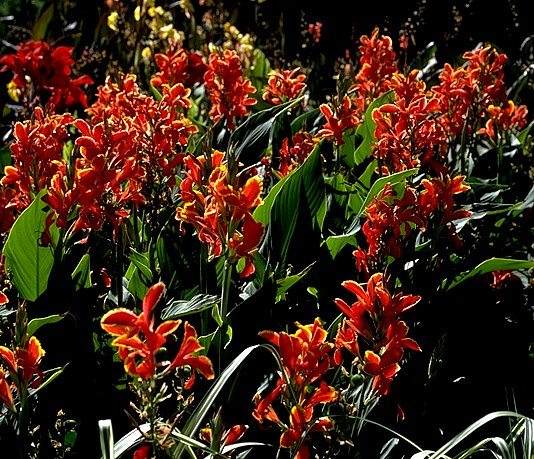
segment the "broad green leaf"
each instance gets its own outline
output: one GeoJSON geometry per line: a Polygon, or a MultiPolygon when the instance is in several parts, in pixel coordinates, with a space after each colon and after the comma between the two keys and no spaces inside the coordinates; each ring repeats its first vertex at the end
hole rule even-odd
{"type": "Polygon", "coordinates": [[[345,234],[341,235],[330,236],[326,238],[325,242],[330,253],[334,260],[344,247],[345,248],[348,245],[355,247],[357,246],[356,238],[354,234],[345,234]]]}
{"type": "Polygon", "coordinates": [[[271,70],[271,66],[269,61],[263,52],[259,49],[255,48],[253,52],[253,58],[252,65],[249,72],[249,77],[252,83],[259,93],[262,89],[267,82],[269,74],[271,70]]]}
{"type": "Polygon", "coordinates": [[[90,264],[90,257],[86,252],[82,257],[80,261],[72,273],[72,276],[71,276],[75,283],[75,289],[78,290],[83,289],[87,289],[92,287],[91,271],[90,264]]]}
{"type": "Polygon", "coordinates": [[[275,302],[277,303],[282,300],[285,299],[285,295],[290,288],[296,284],[307,275],[312,268],[313,264],[311,264],[304,269],[298,273],[293,275],[288,276],[282,279],[277,280],[276,285],[277,283],[277,289],[275,302]]]}
{"type": "MultiPolygon", "coordinates": [[[[231,378],[249,357],[261,350],[268,350],[275,359],[280,370],[283,371],[280,359],[275,349],[269,345],[254,345],[243,350],[224,370],[211,387],[190,417],[189,417],[181,433],[188,437],[194,437],[203,423],[205,418],[214,405],[217,398],[221,395],[222,391],[231,378]]],[[[179,443],[173,453],[173,459],[181,458],[185,450],[185,444],[179,443]]]]}
{"type": "Polygon", "coordinates": [[[296,225],[300,215],[304,212],[312,216],[311,228],[325,197],[325,188],[321,168],[320,145],[318,145],[302,165],[290,174],[286,179],[272,202],[269,228],[271,245],[275,258],[281,261],[285,261],[296,229],[296,225]]]}
{"type": "Polygon", "coordinates": [[[273,139],[273,130],[280,125],[276,121],[286,112],[299,103],[302,98],[300,98],[266,109],[254,114],[246,119],[232,134],[229,141],[229,149],[233,158],[244,160],[245,156],[247,159],[246,163],[257,161],[269,145],[269,141],[273,139]]]}
{"type": "Polygon", "coordinates": [[[273,186],[263,201],[261,205],[257,207],[254,211],[253,216],[256,221],[261,223],[265,226],[269,224],[270,220],[271,209],[275,199],[282,188],[289,175],[284,177],[273,186]]]}
{"type": "Polygon", "coordinates": [[[359,209],[353,209],[357,215],[361,215],[374,198],[382,191],[387,184],[394,185],[398,184],[404,181],[418,172],[418,168],[415,168],[404,171],[398,172],[388,176],[380,178],[374,182],[372,186],[359,209]]]}
{"type": "Polygon", "coordinates": [[[54,3],[52,2],[42,13],[35,23],[32,30],[32,36],[34,40],[41,40],[45,38],[46,34],[49,24],[52,19],[54,15],[54,3]]]}
{"type": "Polygon", "coordinates": [[[497,271],[509,271],[534,268],[534,260],[523,260],[499,258],[492,258],[484,261],[471,270],[462,273],[453,280],[447,289],[448,290],[455,288],[460,284],[476,276],[477,276],[497,271]]]}
{"type": "MultiPolygon", "coordinates": [[[[48,214],[47,206],[41,199],[46,192],[42,191],[36,197],[30,206],[22,212],[13,225],[3,249],[5,257],[7,270],[13,283],[22,298],[34,302],[46,289],[54,261],[54,253],[52,247],[41,245],[40,240],[45,227],[45,222],[48,214]]],[[[51,225],[50,230],[52,242],[56,243],[59,237],[57,227],[51,225]]]]}
{"type": "Polygon", "coordinates": [[[29,321],[27,327],[27,336],[33,336],[42,326],[59,322],[64,318],[64,315],[56,314],[40,318],[36,318],[29,321]]]}
{"type": "Polygon", "coordinates": [[[302,129],[304,125],[308,126],[308,121],[316,119],[316,118],[321,115],[320,109],[317,108],[306,111],[294,119],[291,124],[291,129],[293,134],[294,134],[302,129]]]}
{"type": "Polygon", "coordinates": [[[174,301],[162,311],[162,320],[175,319],[180,317],[197,313],[210,308],[219,301],[219,296],[204,294],[198,294],[189,300],[180,300],[174,301]]]}
{"type": "Polygon", "coordinates": [[[360,164],[371,155],[376,140],[375,135],[375,130],[376,126],[373,120],[372,115],[373,110],[383,105],[392,101],[394,96],[393,91],[389,91],[376,99],[370,104],[365,113],[363,121],[358,127],[356,131],[356,136],[361,136],[362,141],[354,153],[354,160],[355,164],[360,164]]]}

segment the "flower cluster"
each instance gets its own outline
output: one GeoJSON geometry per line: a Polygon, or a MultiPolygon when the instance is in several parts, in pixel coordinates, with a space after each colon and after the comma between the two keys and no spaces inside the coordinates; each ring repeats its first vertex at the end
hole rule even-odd
{"type": "Polygon", "coordinates": [[[392,39],[388,36],[379,35],[379,29],[375,28],[370,36],[364,35],[360,38],[359,55],[359,63],[360,67],[351,90],[355,95],[355,102],[360,115],[364,112],[369,104],[375,99],[386,92],[389,88],[388,84],[390,79],[398,70],[396,53],[393,49],[392,39]]]}
{"type": "Polygon", "coordinates": [[[336,104],[332,107],[327,104],[323,104],[320,106],[320,110],[325,119],[325,123],[323,127],[319,132],[318,135],[324,138],[333,140],[336,145],[343,145],[344,143],[343,135],[345,131],[356,127],[360,121],[357,108],[352,100],[348,96],[344,96],[340,103],[336,104]]]}
{"type": "Polygon", "coordinates": [[[210,55],[209,59],[208,68],[204,76],[205,87],[210,99],[212,105],[209,114],[212,121],[216,123],[222,119],[226,120],[227,126],[230,130],[235,127],[237,119],[241,118],[247,115],[249,111],[249,107],[256,103],[256,99],[250,96],[257,91],[250,81],[243,76],[243,71],[239,57],[235,51],[231,50],[225,50],[222,52],[215,52],[210,55]]]}
{"type": "Polygon", "coordinates": [[[299,131],[290,138],[284,138],[282,141],[279,152],[278,164],[276,166],[272,163],[276,162],[268,157],[264,157],[262,162],[266,165],[272,167],[281,178],[287,175],[303,163],[312,152],[317,143],[317,139],[307,132],[303,131],[299,131]]]}
{"type": "Polygon", "coordinates": [[[451,222],[470,216],[470,212],[463,208],[458,208],[455,202],[455,197],[471,189],[464,181],[465,177],[460,175],[452,178],[446,176],[422,180],[420,189],[408,186],[401,195],[397,194],[391,185],[387,185],[369,205],[366,210],[366,219],[362,226],[362,232],[367,243],[367,249],[358,248],[354,253],[358,271],[368,273],[373,270],[369,267],[379,268],[388,261],[388,257],[399,258],[408,239],[416,230],[427,231],[431,225],[447,229],[451,237],[457,236],[451,222]]]}
{"type": "Polygon", "coordinates": [[[350,305],[342,299],[336,298],[335,303],[344,315],[343,321],[338,330],[336,338],[336,352],[335,357],[337,364],[342,362],[342,349],[348,350],[352,355],[355,363],[360,366],[362,370],[373,378],[373,388],[381,395],[386,395],[394,378],[400,369],[400,363],[403,357],[405,349],[420,351],[419,346],[414,340],[408,337],[408,325],[399,318],[405,312],[417,304],[420,300],[419,296],[411,295],[393,294],[388,290],[382,273],[375,273],[370,278],[365,289],[357,282],[350,280],[342,283],[343,287],[356,296],[356,300],[350,305]]]}
{"type": "Polygon", "coordinates": [[[263,331],[259,334],[279,350],[285,375],[280,375],[273,390],[264,397],[258,394],[254,398],[255,408],[253,414],[254,418],[260,422],[268,421],[277,424],[283,431],[280,440],[280,446],[284,448],[295,448],[295,458],[306,459],[310,457],[309,445],[306,441],[306,437],[309,433],[319,431],[326,431],[334,427],[331,419],[327,417],[316,417],[315,408],[319,405],[329,404],[338,399],[338,392],[324,381],[323,377],[334,365],[333,356],[334,344],[327,341],[327,331],[323,328],[320,320],[316,319],[313,324],[303,325],[297,323],[298,329],[294,334],[283,332],[263,331]],[[279,398],[289,412],[289,421],[287,425],[281,420],[273,405],[279,398]]]}
{"type": "Polygon", "coordinates": [[[268,82],[264,89],[263,95],[263,99],[273,105],[277,105],[297,98],[303,91],[306,87],[306,76],[298,67],[292,70],[272,71],[269,77],[268,82]]]}
{"type": "Polygon", "coordinates": [[[176,49],[172,47],[165,53],[159,53],[154,56],[155,63],[159,71],[151,78],[151,83],[154,87],[158,88],[165,84],[166,85],[174,86],[175,84],[180,83],[189,88],[202,81],[207,68],[202,55],[196,52],[186,50],[180,47],[176,49]]]}
{"type": "Polygon", "coordinates": [[[199,240],[208,245],[210,257],[219,257],[225,253],[230,260],[242,259],[245,263],[241,274],[244,278],[255,272],[252,256],[263,235],[263,226],[254,220],[251,211],[261,203],[262,179],[257,175],[251,176],[244,183],[240,183],[240,177],[231,177],[223,152],[213,151],[209,156],[203,155],[198,157],[186,156],[185,161],[186,176],[180,184],[181,195],[183,204],[178,208],[176,216],[178,220],[192,225],[196,229],[199,240]]]}
{"type": "Polygon", "coordinates": [[[84,91],[84,87],[94,82],[87,74],[74,78],[72,76],[74,63],[72,47],[62,46],[52,46],[43,41],[30,40],[19,45],[16,53],[0,56],[0,71],[10,71],[13,75],[12,79],[8,85],[10,95],[17,101],[22,97],[31,97],[35,95],[43,98],[41,102],[48,102],[53,111],[78,105],[87,107],[87,96],[84,91]]]}
{"type": "Polygon", "coordinates": [[[37,388],[42,380],[42,373],[39,368],[42,359],[45,353],[39,341],[35,336],[31,336],[20,345],[14,351],[4,346],[0,346],[0,400],[10,411],[15,411],[13,387],[19,392],[25,390],[29,387],[37,388]],[[10,378],[13,383],[10,383],[10,378]]]}
{"type": "MultiPolygon", "coordinates": [[[[155,327],[154,310],[164,293],[165,285],[161,282],[149,288],[144,298],[141,313],[137,314],[127,309],[122,308],[111,310],[102,317],[101,325],[104,330],[115,337],[112,344],[117,348],[119,356],[124,364],[125,371],[130,375],[144,379],[155,378],[158,365],[157,354],[162,351],[169,337],[181,326],[181,320],[167,320],[155,327]]],[[[185,321],[183,339],[174,358],[164,369],[163,373],[167,373],[176,368],[189,367],[192,373],[184,387],[188,389],[194,385],[196,371],[208,379],[213,379],[214,375],[212,364],[208,357],[197,353],[203,349],[198,340],[196,331],[193,326],[185,321]]]]}
{"type": "Polygon", "coordinates": [[[445,131],[436,120],[439,105],[437,99],[427,96],[425,83],[418,79],[418,71],[414,70],[407,76],[398,73],[391,78],[390,86],[395,94],[394,103],[383,105],[373,112],[373,119],[376,124],[375,136],[378,140],[373,154],[378,159],[383,171],[387,173],[397,172],[424,164],[429,166],[435,172],[443,172],[443,159],[446,153],[447,139],[445,131]]]}
{"type": "Polygon", "coordinates": [[[58,115],[46,115],[42,108],[38,107],[34,111],[33,118],[23,122],[17,122],[13,128],[14,140],[10,146],[12,161],[12,165],[5,167],[4,175],[0,182],[0,199],[3,204],[0,213],[2,220],[2,231],[8,231],[17,215],[31,203],[33,198],[41,189],[46,188],[56,173],[65,166],[63,158],[63,148],[68,136],[68,127],[73,123],[73,118],[70,114],[58,115]]]}

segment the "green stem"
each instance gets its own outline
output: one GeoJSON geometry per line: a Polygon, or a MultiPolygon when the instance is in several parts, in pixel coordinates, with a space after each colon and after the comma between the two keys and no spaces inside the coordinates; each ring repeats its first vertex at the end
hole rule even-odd
{"type": "Polygon", "coordinates": [[[227,258],[224,264],[221,291],[221,296],[220,315],[224,325],[227,321],[227,317],[229,298],[232,277],[233,265],[227,258]]]}

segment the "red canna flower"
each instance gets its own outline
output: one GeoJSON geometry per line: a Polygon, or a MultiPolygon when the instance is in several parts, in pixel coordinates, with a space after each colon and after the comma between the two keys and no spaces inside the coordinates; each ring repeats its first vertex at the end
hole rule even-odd
{"type": "Polygon", "coordinates": [[[321,22],[317,21],[314,23],[309,23],[307,27],[307,32],[312,38],[315,43],[319,43],[321,39],[322,33],[322,29],[323,25],[321,22]]]}
{"type": "Polygon", "coordinates": [[[251,211],[261,203],[262,180],[256,175],[248,178],[243,185],[240,177],[231,181],[223,152],[215,151],[208,157],[203,155],[198,157],[189,156],[184,159],[187,174],[180,184],[181,195],[183,203],[177,210],[176,219],[190,224],[196,229],[199,240],[209,246],[209,257],[220,257],[225,251],[232,262],[242,258],[245,263],[241,276],[246,277],[254,273],[255,268],[252,262],[253,253],[259,244],[263,235],[263,226],[254,220],[251,211]]]}
{"type": "Polygon", "coordinates": [[[397,70],[396,54],[394,53],[391,37],[387,36],[379,35],[379,29],[375,28],[370,36],[364,35],[360,38],[359,55],[359,60],[360,68],[356,76],[354,85],[351,87],[350,92],[355,94],[355,104],[358,110],[358,116],[361,116],[365,111],[368,105],[376,98],[388,91],[389,87],[389,81],[392,76],[397,70]]]}
{"type": "Polygon", "coordinates": [[[409,327],[399,318],[402,314],[416,305],[420,300],[420,296],[396,294],[392,295],[386,287],[381,273],[375,273],[370,278],[365,289],[354,281],[346,281],[341,284],[357,297],[356,301],[350,305],[338,298],[334,301],[345,317],[338,330],[336,341],[337,353],[335,357],[336,362],[340,363],[342,359],[340,351],[344,348],[352,353],[356,362],[360,362],[362,370],[373,378],[373,388],[381,395],[387,395],[391,383],[400,369],[400,363],[404,354],[404,349],[419,351],[419,347],[415,341],[407,337],[409,327]]]}
{"type": "MultiPolygon", "coordinates": [[[[156,357],[167,341],[167,337],[175,332],[181,324],[181,320],[167,320],[155,327],[154,309],[166,290],[164,284],[160,282],[151,287],[147,292],[143,301],[142,312],[138,315],[127,309],[121,308],[111,310],[102,317],[101,322],[102,328],[111,335],[116,336],[112,343],[118,350],[118,354],[124,364],[125,371],[132,376],[148,379],[153,378],[156,374],[157,362],[156,357]]],[[[207,379],[212,379],[214,375],[211,362],[206,356],[198,356],[197,352],[203,349],[198,341],[196,332],[193,326],[185,321],[184,328],[184,335],[179,349],[171,364],[164,369],[165,374],[175,368],[188,367],[200,373],[207,379]]],[[[194,382],[193,374],[186,384],[185,388],[190,389],[194,382]]]]}
{"type": "MultiPolygon", "coordinates": [[[[226,446],[234,444],[238,441],[244,436],[250,426],[241,424],[239,425],[235,425],[228,429],[224,430],[221,437],[220,442],[220,446],[226,446]]],[[[213,430],[209,427],[201,429],[200,434],[201,439],[210,444],[212,443],[213,437],[213,430]]]]}
{"type": "Polygon", "coordinates": [[[86,74],[72,79],[72,73],[74,62],[72,55],[74,48],[63,46],[54,47],[43,41],[30,40],[19,45],[16,53],[0,56],[0,72],[11,70],[13,77],[10,83],[20,91],[29,92],[28,84],[31,83],[39,95],[45,99],[41,102],[48,102],[53,111],[78,105],[87,107],[87,96],[82,87],[92,84],[93,80],[86,74]]]}
{"type": "Polygon", "coordinates": [[[244,117],[248,114],[250,106],[256,104],[256,99],[249,96],[257,91],[250,81],[244,77],[239,57],[234,50],[225,50],[222,52],[215,52],[210,55],[209,59],[208,68],[204,76],[205,87],[210,99],[212,106],[209,113],[210,117],[215,124],[222,119],[226,120],[227,127],[231,130],[235,127],[237,119],[244,117]]]}
{"type": "Polygon", "coordinates": [[[3,369],[0,366],[0,401],[10,410],[14,412],[15,408],[13,396],[11,384],[7,381],[7,376],[3,369]]]}
{"type": "Polygon", "coordinates": [[[101,322],[102,328],[111,335],[116,336],[112,344],[118,348],[119,356],[123,362],[125,370],[128,374],[145,379],[149,379],[155,375],[156,367],[156,354],[165,344],[168,335],[172,334],[180,325],[180,321],[165,321],[156,327],[153,315],[154,309],[164,293],[165,287],[161,282],[151,287],[147,292],[143,301],[142,312],[138,315],[127,309],[122,308],[111,310],[102,317],[101,322]]]}
{"type": "Polygon", "coordinates": [[[340,145],[344,144],[343,136],[344,132],[355,127],[359,122],[359,118],[357,113],[357,109],[349,97],[345,96],[339,105],[334,107],[334,111],[328,104],[321,104],[320,109],[326,121],[323,127],[319,132],[318,135],[327,139],[332,139],[336,145],[340,145]]]}
{"type": "MultiPolygon", "coordinates": [[[[279,152],[280,156],[277,171],[278,174],[283,177],[287,175],[303,163],[312,152],[316,144],[316,139],[310,134],[303,131],[298,131],[291,139],[287,138],[283,139],[279,152]]],[[[271,164],[270,160],[266,158],[266,163],[271,164]]]]}
{"type": "Polygon", "coordinates": [[[132,457],[132,459],[150,459],[152,452],[152,446],[148,443],[144,443],[136,449],[132,457]]]}
{"type": "Polygon", "coordinates": [[[300,443],[299,448],[294,453],[299,457],[307,457],[310,448],[305,440],[306,435],[316,431],[324,431],[332,428],[332,421],[328,418],[318,418],[314,415],[316,406],[334,402],[338,397],[337,391],[321,379],[327,371],[335,365],[333,353],[334,344],[326,341],[328,333],[322,326],[321,322],[317,317],[313,324],[305,325],[297,324],[298,330],[291,335],[285,332],[261,331],[260,335],[273,345],[279,349],[281,360],[289,382],[286,382],[285,378],[279,377],[273,390],[262,398],[258,393],[254,398],[254,406],[253,417],[261,423],[266,420],[278,424],[283,430],[280,440],[280,446],[284,448],[293,448],[300,443]],[[289,425],[284,425],[272,405],[279,398],[283,398],[285,406],[291,406],[289,414],[289,425]],[[319,386],[315,388],[312,384],[318,382],[319,386]],[[291,396],[289,391],[288,383],[291,388],[291,396]]]}
{"type": "Polygon", "coordinates": [[[435,119],[439,106],[438,100],[427,97],[425,84],[419,80],[417,71],[413,71],[406,77],[400,74],[393,76],[390,85],[395,93],[395,103],[385,104],[373,111],[373,119],[376,124],[375,134],[377,141],[373,155],[378,159],[382,169],[386,173],[392,173],[415,167],[422,163],[428,165],[433,170],[440,172],[444,170],[443,159],[447,150],[447,137],[443,128],[435,119]]]}
{"type": "Polygon", "coordinates": [[[306,87],[306,76],[298,66],[297,68],[290,70],[272,71],[269,77],[268,82],[264,89],[263,95],[263,99],[273,105],[278,105],[296,98],[301,94],[306,87]]]}
{"type": "Polygon", "coordinates": [[[164,85],[174,86],[175,84],[179,83],[189,88],[202,81],[207,68],[202,55],[193,51],[188,51],[182,48],[170,47],[166,53],[159,53],[154,56],[158,71],[151,79],[151,83],[154,87],[158,88],[164,85]]]}
{"type": "Polygon", "coordinates": [[[501,131],[519,130],[525,127],[527,123],[528,108],[524,105],[517,106],[510,100],[502,107],[490,105],[487,110],[489,118],[484,127],[478,133],[485,134],[492,139],[496,139],[496,128],[501,131]]]}
{"type": "MultiPolygon", "coordinates": [[[[168,368],[168,370],[175,368],[187,366],[203,375],[206,379],[210,380],[214,378],[214,373],[212,364],[208,357],[196,354],[203,349],[203,347],[198,340],[196,331],[193,326],[186,322],[184,324],[184,335],[179,349],[175,357],[168,368]]],[[[195,380],[195,373],[192,371],[191,376],[184,387],[189,390],[193,385],[195,380]]]]}

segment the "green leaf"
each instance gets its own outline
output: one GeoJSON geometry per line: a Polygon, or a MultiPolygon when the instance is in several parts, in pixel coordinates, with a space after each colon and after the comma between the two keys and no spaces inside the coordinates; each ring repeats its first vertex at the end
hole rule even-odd
{"type": "Polygon", "coordinates": [[[0,175],[3,175],[5,167],[12,164],[12,160],[10,150],[8,145],[4,145],[4,146],[0,148],[0,175]]]}
{"type": "Polygon", "coordinates": [[[344,247],[345,248],[348,245],[355,247],[357,246],[356,238],[354,234],[344,234],[340,235],[330,236],[326,238],[325,242],[333,260],[334,260],[344,247]]]}
{"type": "Polygon", "coordinates": [[[175,319],[184,316],[198,313],[210,308],[218,302],[218,296],[205,294],[198,294],[189,300],[178,300],[173,302],[162,311],[162,320],[175,319]]]}
{"type": "MultiPolygon", "coordinates": [[[[302,213],[311,215],[315,221],[325,197],[325,186],[321,168],[320,145],[318,145],[302,165],[289,175],[272,201],[270,216],[270,241],[274,256],[278,260],[284,262],[287,256],[299,217],[302,213]]],[[[314,224],[312,220],[310,227],[314,224]]]]}
{"type": "MultiPolygon", "coordinates": [[[[13,225],[3,249],[6,262],[6,266],[12,281],[22,298],[34,302],[46,289],[54,261],[54,253],[51,247],[44,247],[39,243],[45,227],[45,223],[48,213],[46,204],[41,199],[45,192],[41,191],[36,197],[30,206],[22,212],[13,225]]],[[[50,233],[53,243],[57,243],[59,237],[57,228],[54,224],[50,228],[50,233]]]]}
{"type": "Polygon", "coordinates": [[[457,276],[451,283],[447,289],[450,290],[456,287],[460,284],[474,277],[496,271],[509,271],[534,268],[534,260],[523,260],[499,258],[492,258],[482,262],[470,271],[466,271],[457,276]]]}
{"type": "Polygon", "coordinates": [[[235,159],[245,158],[252,159],[252,162],[259,159],[272,140],[274,135],[274,129],[280,126],[279,119],[289,110],[303,99],[299,98],[294,100],[266,109],[254,114],[246,119],[232,134],[229,141],[229,150],[235,159]]]}
{"type": "Polygon", "coordinates": [[[317,108],[306,111],[294,119],[291,125],[291,129],[293,134],[294,134],[302,129],[305,124],[306,126],[309,120],[316,119],[321,114],[319,109],[317,108]]]}
{"type": "Polygon", "coordinates": [[[32,390],[31,391],[30,395],[33,396],[45,388],[54,381],[61,376],[61,375],[64,371],[66,367],[66,365],[63,367],[57,368],[50,370],[49,370],[44,374],[45,378],[44,382],[37,387],[36,389],[32,390]]]}
{"type": "Polygon", "coordinates": [[[253,58],[252,65],[249,72],[249,77],[252,83],[259,93],[262,90],[268,79],[269,74],[271,70],[271,66],[269,61],[263,52],[259,49],[255,48],[253,52],[253,58]]]}
{"type": "Polygon", "coordinates": [[[56,314],[40,318],[36,318],[29,321],[27,328],[27,336],[33,336],[42,326],[59,322],[64,318],[64,315],[56,314]]]}
{"type": "Polygon", "coordinates": [[[74,270],[71,276],[75,283],[75,290],[86,289],[91,288],[92,284],[90,262],[90,257],[87,253],[82,256],[80,261],[74,270]]]}
{"type": "Polygon", "coordinates": [[[394,185],[404,182],[408,178],[414,175],[418,172],[418,168],[414,168],[404,171],[398,172],[388,176],[380,178],[374,182],[372,186],[360,207],[354,210],[357,216],[361,215],[374,198],[382,191],[387,184],[394,185]]]}
{"type": "Polygon", "coordinates": [[[385,104],[393,101],[394,95],[393,91],[390,91],[380,96],[371,103],[365,112],[363,121],[358,127],[356,131],[356,136],[359,137],[361,136],[362,140],[360,144],[354,153],[354,160],[355,164],[361,164],[364,160],[370,156],[374,147],[374,143],[376,142],[375,133],[376,124],[373,120],[372,115],[373,110],[385,104]]]}
{"type": "Polygon", "coordinates": [[[54,3],[51,3],[43,12],[40,16],[36,21],[33,27],[32,32],[32,36],[34,40],[41,40],[45,38],[46,34],[49,24],[52,19],[54,15],[54,3]]]}
{"type": "Polygon", "coordinates": [[[277,283],[277,289],[275,303],[277,303],[282,300],[285,299],[285,295],[290,288],[296,284],[307,275],[313,266],[313,263],[298,273],[293,275],[288,276],[282,279],[277,280],[276,285],[277,283]]]}
{"type": "MultiPolygon", "coordinates": [[[[275,359],[280,369],[282,368],[279,356],[271,345],[255,345],[247,348],[240,353],[225,369],[217,379],[190,417],[181,432],[186,436],[191,437],[195,436],[199,428],[203,425],[203,421],[209,412],[213,407],[216,400],[230,379],[250,356],[260,350],[268,350],[275,359]]],[[[181,458],[185,448],[185,444],[179,443],[173,453],[173,459],[181,458]]]]}
{"type": "Polygon", "coordinates": [[[253,213],[253,216],[256,221],[263,224],[265,226],[269,224],[270,220],[272,206],[276,197],[284,185],[284,184],[290,175],[284,177],[272,187],[260,206],[257,207],[253,213]]]}

